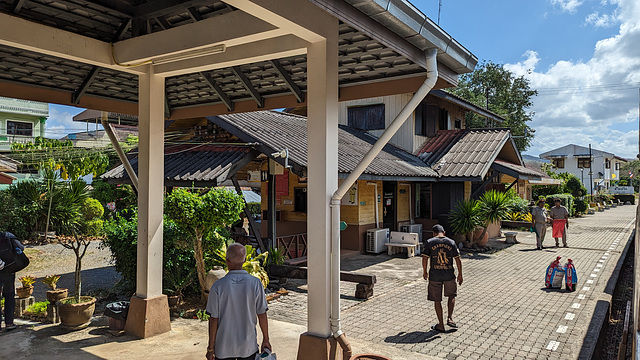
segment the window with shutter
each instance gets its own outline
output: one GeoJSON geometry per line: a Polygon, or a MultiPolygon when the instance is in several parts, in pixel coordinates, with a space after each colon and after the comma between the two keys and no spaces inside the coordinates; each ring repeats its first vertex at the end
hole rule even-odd
{"type": "Polygon", "coordinates": [[[371,105],[351,107],[348,108],[348,126],[354,128],[365,130],[385,130],[385,104],[377,104],[375,105],[371,105]]]}

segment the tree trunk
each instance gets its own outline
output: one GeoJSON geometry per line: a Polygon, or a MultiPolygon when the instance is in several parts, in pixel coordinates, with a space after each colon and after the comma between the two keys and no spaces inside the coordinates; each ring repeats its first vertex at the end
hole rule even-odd
{"type": "Polygon", "coordinates": [[[77,256],[76,262],[75,273],[75,297],[76,303],[80,303],[81,285],[81,257],[77,256]]]}
{"type": "Polygon", "coordinates": [[[204,258],[203,248],[202,241],[202,233],[196,229],[196,237],[194,247],[194,253],[196,264],[197,274],[199,283],[201,290],[201,297],[204,302],[206,299],[206,284],[206,276],[204,258]]]}

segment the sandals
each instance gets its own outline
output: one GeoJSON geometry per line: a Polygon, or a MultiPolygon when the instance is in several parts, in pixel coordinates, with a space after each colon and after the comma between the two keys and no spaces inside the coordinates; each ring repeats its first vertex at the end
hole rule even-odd
{"type": "Polygon", "coordinates": [[[14,324],[10,324],[5,327],[5,331],[10,331],[15,329],[18,327],[14,324]]]}
{"type": "Polygon", "coordinates": [[[458,328],[457,324],[453,321],[452,320],[448,320],[447,323],[448,326],[452,328],[458,328]]]}
{"type": "Polygon", "coordinates": [[[437,332],[442,333],[446,332],[446,329],[441,329],[437,326],[440,324],[437,324],[432,326],[431,325],[431,329],[437,332]]]}

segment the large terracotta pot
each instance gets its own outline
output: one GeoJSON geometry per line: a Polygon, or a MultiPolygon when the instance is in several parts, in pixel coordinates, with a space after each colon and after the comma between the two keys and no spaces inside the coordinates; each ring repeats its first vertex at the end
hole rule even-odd
{"type": "Polygon", "coordinates": [[[34,288],[32,287],[18,287],[20,288],[16,288],[16,293],[18,297],[19,298],[23,299],[24,298],[28,298],[32,295],[34,288]]]}
{"type": "MultiPolygon", "coordinates": [[[[479,247],[483,247],[487,245],[489,239],[489,235],[487,231],[484,236],[479,240],[475,243],[479,247]]],[[[483,231],[483,227],[477,227],[473,234],[473,238],[476,239],[481,235],[483,231]]]]}
{"type": "Polygon", "coordinates": [[[79,298],[81,302],[77,304],[66,304],[65,300],[73,298],[69,297],[60,300],[56,303],[58,308],[59,317],[62,325],[69,328],[78,329],[87,327],[94,313],[95,309],[96,298],[87,296],[83,296],[79,298]]]}
{"type": "Polygon", "coordinates": [[[64,289],[60,289],[52,290],[48,290],[46,293],[46,297],[50,304],[55,304],[57,301],[67,297],[68,295],[68,289],[64,289]]]}
{"type": "Polygon", "coordinates": [[[170,295],[172,296],[167,296],[169,307],[174,307],[178,305],[180,303],[181,297],[180,295],[170,295]]]}
{"type": "Polygon", "coordinates": [[[207,273],[206,277],[206,281],[207,291],[210,289],[214,282],[220,279],[226,275],[226,271],[221,267],[217,266],[211,270],[207,273]]]}

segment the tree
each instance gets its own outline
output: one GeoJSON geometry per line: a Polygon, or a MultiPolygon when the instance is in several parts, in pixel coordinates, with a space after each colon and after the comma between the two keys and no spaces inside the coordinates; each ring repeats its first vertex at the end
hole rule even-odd
{"type": "Polygon", "coordinates": [[[203,300],[205,296],[206,284],[206,272],[204,258],[204,249],[203,238],[218,230],[235,222],[240,219],[240,213],[244,207],[244,201],[241,196],[231,191],[220,188],[215,188],[202,195],[196,193],[186,189],[174,189],[165,200],[165,214],[179,226],[193,234],[192,243],[198,278],[203,300]]]}
{"type": "Polygon", "coordinates": [[[626,163],[622,164],[620,171],[620,176],[619,185],[624,186],[633,186],[636,192],[640,191],[640,160],[636,159],[626,163]]]}
{"type": "MultiPolygon", "coordinates": [[[[532,90],[529,86],[529,80],[522,76],[517,77],[501,65],[486,60],[475,68],[474,72],[460,76],[458,87],[449,91],[477,105],[487,109],[507,119],[501,126],[511,129],[512,135],[523,137],[514,139],[519,150],[524,151],[529,147],[534,135],[534,130],[526,124],[533,119],[534,111],[527,111],[532,105],[532,97],[537,95],[537,90],[532,90]]],[[[495,124],[487,124],[486,119],[469,111],[466,116],[467,128],[480,128],[493,127],[495,124]]]]}

